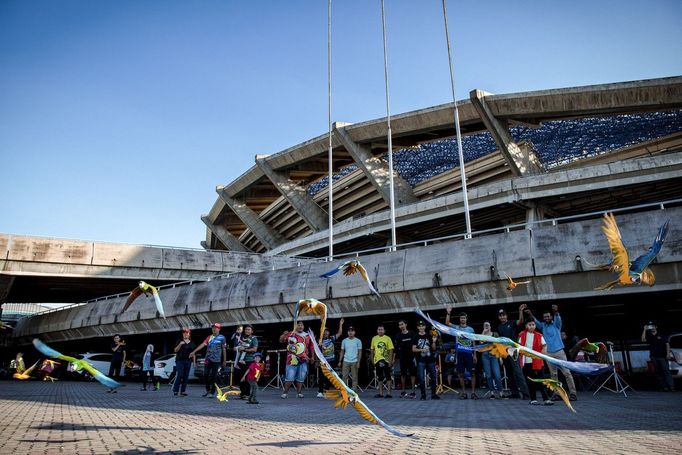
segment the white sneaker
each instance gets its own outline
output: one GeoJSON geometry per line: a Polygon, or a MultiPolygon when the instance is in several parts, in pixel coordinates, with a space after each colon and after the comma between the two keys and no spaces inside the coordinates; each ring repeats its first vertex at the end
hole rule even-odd
{"type": "Polygon", "coordinates": [[[536,400],[531,400],[529,404],[534,405],[539,405],[539,402],[536,400]]]}
{"type": "Polygon", "coordinates": [[[315,396],[318,398],[324,398],[324,394],[320,392],[317,392],[319,393],[315,396]]]}
{"type": "Polygon", "coordinates": [[[281,396],[282,399],[286,399],[287,397],[287,393],[282,393],[281,396]]]}
{"type": "Polygon", "coordinates": [[[304,395],[301,393],[300,393],[296,396],[299,398],[304,398],[304,395]]]}

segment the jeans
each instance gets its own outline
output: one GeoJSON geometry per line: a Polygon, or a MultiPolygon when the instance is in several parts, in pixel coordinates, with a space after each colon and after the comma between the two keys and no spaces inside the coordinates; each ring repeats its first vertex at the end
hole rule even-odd
{"type": "Polygon", "coordinates": [[[248,384],[250,388],[249,402],[257,402],[257,397],[258,385],[256,380],[250,380],[249,379],[248,384]]]}
{"type": "Polygon", "coordinates": [[[208,361],[208,363],[205,367],[204,374],[205,372],[205,384],[206,392],[211,393],[216,393],[215,387],[215,383],[219,367],[220,367],[220,362],[216,362],[208,361]]]}
{"type": "Polygon", "coordinates": [[[111,378],[120,378],[120,372],[122,364],[122,360],[115,360],[110,363],[110,366],[108,376],[111,378]]]}
{"type": "Polygon", "coordinates": [[[351,372],[353,382],[352,384],[352,388],[357,394],[358,390],[359,379],[358,372],[358,362],[349,362],[343,361],[342,368],[342,379],[344,383],[348,385],[349,371],[351,372]]]}
{"type": "Polygon", "coordinates": [[[176,360],[176,375],[173,390],[174,393],[178,393],[178,391],[185,393],[187,385],[190,371],[191,367],[191,360],[187,359],[182,360],[176,360]]]}
{"type": "Polygon", "coordinates": [[[529,398],[529,392],[526,381],[523,375],[523,373],[518,361],[514,360],[511,356],[503,359],[503,363],[509,385],[509,387],[513,393],[518,393],[524,398],[529,398]]]}
{"type": "Polygon", "coordinates": [[[655,358],[651,358],[654,369],[659,385],[663,389],[668,389],[672,390],[674,388],[672,376],[670,372],[669,367],[668,361],[666,358],[656,357],[655,358]]]}
{"type": "MultiPolygon", "coordinates": [[[[573,377],[569,369],[564,368],[560,368],[566,380],[570,395],[571,394],[576,394],[576,388],[573,377]]],[[[547,355],[553,358],[563,360],[567,360],[566,354],[563,349],[552,353],[547,353],[547,355]]],[[[558,380],[558,367],[548,362],[547,362],[550,374],[552,379],[558,380]]]]}
{"type": "Polygon", "coordinates": [[[483,352],[482,357],[483,367],[486,377],[488,388],[491,391],[501,392],[502,388],[501,383],[499,360],[495,356],[491,355],[487,352],[483,352]]]}
{"type": "Polygon", "coordinates": [[[426,396],[426,375],[427,369],[431,379],[430,384],[431,392],[432,396],[436,395],[437,378],[435,368],[435,362],[417,362],[417,374],[422,398],[426,396]]]}
{"type": "Polygon", "coordinates": [[[147,386],[148,378],[151,385],[152,389],[154,389],[154,380],[156,379],[154,375],[154,370],[143,370],[141,374],[141,381],[144,389],[146,390],[147,386]]]}
{"type": "Polygon", "coordinates": [[[240,391],[240,396],[242,397],[246,397],[251,395],[252,391],[251,383],[252,382],[244,380],[246,381],[242,381],[239,383],[240,391]]]}
{"type": "MultiPolygon", "coordinates": [[[[549,396],[544,385],[540,383],[535,382],[528,380],[527,385],[529,390],[530,400],[536,400],[537,394],[537,390],[539,389],[543,400],[548,400],[549,396]]],[[[523,372],[528,378],[537,379],[543,379],[544,377],[542,370],[536,370],[532,369],[532,363],[529,363],[523,366],[523,372]]]]}

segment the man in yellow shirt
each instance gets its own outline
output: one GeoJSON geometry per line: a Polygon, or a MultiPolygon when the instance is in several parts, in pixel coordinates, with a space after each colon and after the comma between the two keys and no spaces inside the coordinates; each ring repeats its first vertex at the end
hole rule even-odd
{"type": "Polygon", "coordinates": [[[392,379],[391,370],[393,363],[394,346],[390,337],[386,336],[384,326],[380,324],[377,328],[377,335],[372,338],[371,343],[371,356],[375,369],[376,377],[378,385],[378,392],[374,398],[392,398],[390,392],[392,379]],[[386,395],[384,396],[383,391],[384,385],[386,389],[386,395]]]}

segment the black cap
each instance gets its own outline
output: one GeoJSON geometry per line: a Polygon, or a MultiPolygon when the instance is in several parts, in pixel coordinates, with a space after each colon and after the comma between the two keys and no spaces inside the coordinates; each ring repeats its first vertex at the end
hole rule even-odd
{"type": "Polygon", "coordinates": [[[499,309],[498,314],[498,315],[501,314],[506,314],[506,311],[503,309],[499,309]]]}
{"type": "Polygon", "coordinates": [[[347,331],[353,330],[354,332],[355,330],[354,326],[351,325],[347,327],[347,331]]]}
{"type": "Polygon", "coordinates": [[[416,325],[419,326],[426,326],[425,322],[423,320],[419,320],[416,325]]]}

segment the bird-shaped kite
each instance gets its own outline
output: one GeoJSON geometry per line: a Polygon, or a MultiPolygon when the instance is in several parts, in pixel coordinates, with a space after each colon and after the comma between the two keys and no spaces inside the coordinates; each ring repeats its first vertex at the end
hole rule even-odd
{"type": "Polygon", "coordinates": [[[327,308],[325,304],[315,299],[311,298],[301,300],[297,303],[294,316],[294,327],[293,331],[296,331],[297,320],[301,312],[318,315],[321,320],[320,343],[321,343],[326,324],[327,314],[327,308]]]}
{"type": "Polygon", "coordinates": [[[346,262],[334,269],[319,276],[322,278],[329,278],[342,271],[345,276],[349,276],[359,272],[362,278],[367,284],[371,292],[380,297],[380,295],[373,285],[364,266],[357,260],[352,260],[346,262]]]}
{"type": "Polygon", "coordinates": [[[551,391],[559,394],[559,395],[570,410],[575,413],[575,410],[570,403],[568,395],[562,385],[558,380],[550,379],[536,379],[528,377],[531,382],[541,383],[551,391]]]}
{"type": "Polygon", "coordinates": [[[406,434],[399,431],[393,427],[387,424],[378,417],[363,403],[358,394],[348,387],[336,373],[325,358],[319,347],[315,339],[313,331],[309,330],[309,335],[312,342],[314,352],[319,361],[323,373],[327,378],[336,390],[325,392],[325,398],[335,400],[335,408],[341,408],[345,409],[350,403],[362,417],[372,423],[380,425],[392,434],[401,437],[410,437],[414,434],[406,434]]]}
{"type": "Polygon", "coordinates": [[[517,282],[513,281],[513,280],[509,275],[505,273],[505,274],[507,281],[507,290],[512,291],[519,285],[521,285],[530,283],[530,280],[517,282]]]}
{"type": "Polygon", "coordinates": [[[226,390],[224,391],[216,384],[215,383],[216,393],[216,397],[219,401],[223,402],[224,401],[229,401],[228,398],[230,396],[237,396],[241,393],[240,392],[239,390],[229,390],[229,387],[225,387],[226,390]]]}
{"type": "Polygon", "coordinates": [[[99,382],[105,386],[114,389],[121,387],[123,385],[101,373],[85,360],[64,355],[51,348],[35,337],[33,340],[33,344],[37,350],[48,357],[57,358],[72,363],[74,366],[74,370],[78,372],[82,370],[86,371],[99,382]]]}
{"type": "Polygon", "coordinates": [[[13,374],[13,378],[15,379],[22,380],[26,380],[30,379],[31,372],[35,369],[39,362],[39,360],[30,367],[22,372],[18,372],[13,374]]]}
{"type": "Polygon", "coordinates": [[[121,313],[125,312],[137,297],[144,293],[148,297],[150,293],[153,297],[156,305],[157,310],[161,316],[165,319],[165,313],[163,308],[163,304],[158,294],[157,288],[143,281],[139,281],[138,287],[132,290],[121,312],[121,313]]]}
{"type": "Polygon", "coordinates": [[[604,215],[602,229],[606,237],[613,255],[612,270],[618,274],[618,278],[614,280],[596,288],[598,290],[608,290],[618,285],[628,286],[645,284],[652,287],[655,283],[655,277],[649,266],[660,251],[667,234],[669,226],[669,220],[659,227],[659,231],[652,245],[646,253],[639,256],[634,261],[630,261],[628,253],[622,242],[622,238],[614,216],[611,212],[604,215]]]}
{"type": "Polygon", "coordinates": [[[603,346],[603,343],[597,344],[598,343],[590,343],[588,339],[587,338],[583,338],[577,343],[580,349],[591,353],[599,353],[600,351],[600,344],[603,346]]]}
{"type": "MultiPolygon", "coordinates": [[[[549,356],[526,347],[506,337],[495,337],[461,331],[457,329],[433,320],[429,316],[422,312],[420,308],[416,308],[414,311],[441,332],[452,336],[485,343],[495,343],[507,347],[507,352],[513,352],[515,356],[519,354],[539,359],[557,366],[561,368],[565,368],[578,373],[589,375],[595,375],[603,373],[610,370],[611,366],[607,364],[592,363],[586,362],[572,362],[560,359],[556,359],[549,356]]],[[[496,356],[500,354],[501,348],[499,346],[494,349],[491,348],[490,353],[496,356]]]]}

